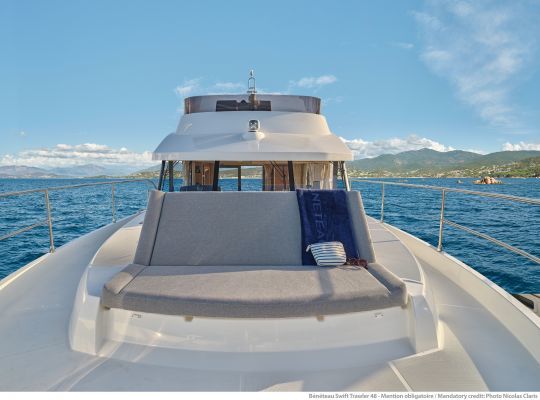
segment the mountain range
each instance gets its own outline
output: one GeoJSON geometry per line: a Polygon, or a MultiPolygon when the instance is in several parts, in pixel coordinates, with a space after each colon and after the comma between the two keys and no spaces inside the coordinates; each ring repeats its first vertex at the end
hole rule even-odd
{"type": "Polygon", "coordinates": [[[67,167],[42,168],[16,165],[0,166],[0,178],[78,178],[101,177],[116,177],[125,176],[135,172],[138,168],[128,167],[105,166],[94,164],[85,164],[67,167]]]}
{"type": "Polygon", "coordinates": [[[485,155],[460,150],[441,152],[425,148],[420,150],[408,151],[393,155],[387,154],[372,158],[352,161],[347,164],[351,176],[410,176],[439,177],[473,177],[485,175],[500,176],[540,176],[540,151],[505,151],[492,153],[485,155]]]}
{"type": "Polygon", "coordinates": [[[41,168],[34,167],[21,166],[12,165],[8,166],[0,166],[0,178],[59,178],[62,177],[49,171],[41,168]]]}
{"type": "Polygon", "coordinates": [[[120,176],[127,175],[136,171],[137,171],[137,168],[121,166],[112,166],[92,164],[82,164],[84,165],[79,165],[67,167],[60,167],[50,168],[49,171],[56,174],[64,176],[83,177],[108,176],[120,176]]]}
{"type": "MultiPolygon", "coordinates": [[[[396,154],[387,154],[376,157],[357,160],[346,163],[351,176],[364,177],[410,177],[414,176],[433,177],[476,177],[488,175],[498,177],[529,177],[540,176],[540,151],[507,151],[497,152],[485,155],[460,150],[441,152],[425,148],[423,149],[403,152],[396,154]]],[[[60,167],[47,169],[25,166],[0,166],[0,178],[60,178],[113,177],[150,178],[159,176],[160,165],[133,172],[133,168],[111,167],[92,164],[71,167],[60,167]]],[[[178,166],[175,170],[179,177],[178,166]]]]}

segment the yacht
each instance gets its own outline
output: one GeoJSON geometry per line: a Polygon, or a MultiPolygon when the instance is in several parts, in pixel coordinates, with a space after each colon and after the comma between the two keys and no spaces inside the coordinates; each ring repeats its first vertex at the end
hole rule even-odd
{"type": "MultiPolygon", "coordinates": [[[[152,155],[162,165],[157,189],[149,191],[147,208],[55,248],[48,193],[45,189],[51,251],[0,281],[0,389],[6,391],[489,391],[540,391],[540,317],[526,305],[458,259],[416,237],[365,213],[360,191],[352,190],[345,163],[353,154],[330,129],[321,111],[321,100],[317,97],[257,93],[254,78],[250,78],[248,94],[188,97],[177,130],[164,138],[152,155]],[[326,268],[304,263],[305,241],[299,194],[304,193],[343,193],[350,229],[349,237],[361,262],[326,268]],[[262,174],[259,191],[245,191],[241,171],[262,174]],[[220,172],[237,170],[234,192],[220,186],[220,172]]],[[[455,224],[444,217],[444,197],[448,189],[442,188],[441,226],[455,224]]],[[[316,210],[332,215],[333,210],[322,206],[316,210]]]]}

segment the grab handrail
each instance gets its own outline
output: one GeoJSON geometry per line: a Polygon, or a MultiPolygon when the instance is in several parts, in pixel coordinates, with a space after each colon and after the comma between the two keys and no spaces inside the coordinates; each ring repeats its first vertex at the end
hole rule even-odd
{"type": "Polygon", "coordinates": [[[428,185],[411,184],[396,182],[368,180],[366,179],[351,179],[352,182],[377,184],[381,184],[381,214],[380,221],[384,224],[385,192],[385,185],[441,191],[441,203],[439,221],[439,229],[437,249],[440,253],[443,249],[443,236],[445,224],[452,227],[489,241],[514,253],[522,256],[540,265],[540,258],[525,251],[488,235],[469,228],[445,218],[446,194],[450,192],[462,193],[470,195],[508,200],[533,205],[540,205],[540,199],[522,197],[496,193],[488,192],[482,192],[465,189],[452,188],[428,185]]]}
{"type": "Polygon", "coordinates": [[[47,215],[47,219],[10,232],[0,237],[0,241],[13,237],[40,226],[47,225],[48,229],[50,246],[48,251],[52,254],[55,250],[53,231],[53,222],[51,212],[51,207],[49,195],[49,191],[54,191],[79,188],[85,187],[107,185],[111,185],[111,201],[112,223],[116,222],[115,189],[116,185],[138,182],[144,182],[152,184],[153,188],[157,189],[156,185],[151,179],[140,178],[142,179],[132,179],[115,181],[101,182],[94,182],[81,184],[44,188],[33,189],[13,192],[0,192],[0,198],[19,196],[35,193],[44,193],[44,199],[47,215]]]}

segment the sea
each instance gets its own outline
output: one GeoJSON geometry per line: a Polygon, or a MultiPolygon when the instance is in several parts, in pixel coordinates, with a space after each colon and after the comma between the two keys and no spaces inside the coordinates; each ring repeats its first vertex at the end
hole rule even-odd
{"type": "MultiPolygon", "coordinates": [[[[447,191],[445,213],[446,219],[491,236],[540,257],[540,206],[512,202],[507,200],[483,197],[447,191]]],[[[540,293],[540,265],[485,240],[447,225],[443,232],[443,246],[445,251],[459,259],[511,293],[540,293]]],[[[52,211],[54,243],[57,248],[82,235],[110,223],[113,217],[110,184],[72,189],[54,189],[49,192],[52,211]]],[[[436,247],[438,240],[441,198],[440,191],[385,185],[384,221],[414,235],[436,247]]],[[[0,280],[50,250],[48,226],[41,225],[19,235],[0,241],[0,280]]],[[[45,198],[42,192],[0,198],[0,238],[12,232],[46,220],[45,198]]],[[[397,179],[376,179],[380,181],[439,186],[505,194],[540,199],[540,179],[502,179],[502,185],[474,185],[471,178],[415,178],[397,179]]],[[[115,214],[117,219],[129,216],[146,207],[148,192],[152,187],[148,182],[134,181],[120,185],[115,185],[115,214]]],[[[0,179],[0,192],[10,192],[84,184],[92,182],[105,183],[108,179],[0,179]]],[[[379,220],[381,213],[381,185],[356,178],[352,183],[352,188],[361,192],[367,214],[379,220]]],[[[242,190],[261,190],[261,179],[242,179],[242,190]]],[[[221,190],[237,190],[236,179],[224,179],[220,181],[221,190]]],[[[181,180],[176,180],[175,187],[181,186],[181,180]]]]}

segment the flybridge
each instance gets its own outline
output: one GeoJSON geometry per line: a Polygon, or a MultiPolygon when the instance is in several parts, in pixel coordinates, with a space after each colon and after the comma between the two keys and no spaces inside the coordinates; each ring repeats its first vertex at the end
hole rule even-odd
{"type": "Polygon", "coordinates": [[[316,114],[321,114],[321,99],[316,97],[309,96],[291,95],[263,94],[261,95],[240,95],[219,95],[195,96],[186,98],[184,102],[184,114],[190,114],[206,112],[241,111],[267,111],[294,112],[316,114]]]}
{"type": "Polygon", "coordinates": [[[227,95],[195,96],[186,98],[184,102],[184,114],[207,112],[242,111],[267,111],[296,112],[316,114],[321,114],[321,102],[320,98],[309,96],[288,95],[266,94],[261,95],[257,93],[254,72],[251,69],[248,81],[248,89],[246,95],[227,95]]]}

